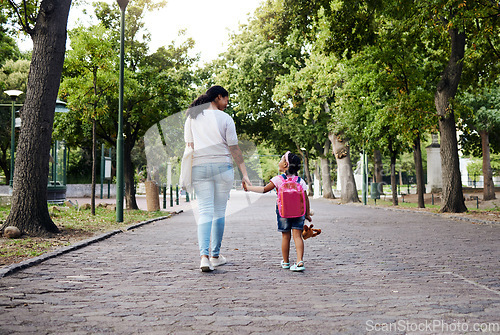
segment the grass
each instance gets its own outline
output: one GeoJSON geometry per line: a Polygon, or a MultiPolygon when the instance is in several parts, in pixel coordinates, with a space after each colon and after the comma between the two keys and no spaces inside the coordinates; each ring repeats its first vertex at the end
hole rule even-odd
{"type": "MultiPolygon", "coordinates": [[[[375,201],[376,200],[371,199],[367,199],[367,205],[371,205],[376,206],[378,205],[383,206],[392,206],[392,200],[387,200],[379,199],[375,201]]],[[[413,202],[402,202],[400,198],[398,202],[398,207],[407,208],[418,208],[418,204],[413,202]]],[[[426,204],[425,207],[426,208],[439,210],[441,206],[440,205],[436,205],[426,204]]]]}
{"type": "Polygon", "coordinates": [[[124,229],[132,224],[148,220],[154,218],[168,215],[168,212],[156,211],[158,212],[151,212],[140,210],[128,210],[124,211],[123,222],[121,223],[116,222],[116,212],[113,210],[100,207],[96,207],[96,216],[91,215],[90,210],[77,210],[65,207],[50,206],[49,211],[52,219],[57,226],[66,229],[72,229],[90,232],[104,232],[117,229],[124,229]]]}
{"type": "Polygon", "coordinates": [[[54,247],[69,245],[69,242],[65,243],[61,243],[46,241],[38,241],[31,238],[26,238],[24,239],[6,240],[0,248],[0,258],[23,257],[35,257],[40,255],[50,250],[54,247]]]}
{"type": "MultiPolygon", "coordinates": [[[[115,210],[102,207],[97,207],[95,216],[92,215],[90,210],[86,210],[57,206],[49,206],[49,210],[53,222],[57,225],[60,230],[60,234],[54,234],[49,237],[32,237],[24,235],[18,239],[8,239],[0,236],[0,266],[7,265],[21,261],[27,258],[35,257],[50,251],[91,237],[97,235],[118,229],[123,230],[131,225],[151,219],[168,215],[170,213],[163,211],[151,212],[140,210],[125,210],[122,223],[116,222],[116,214],[115,210]]],[[[5,221],[10,211],[10,206],[0,206],[0,221],[5,221]]]]}

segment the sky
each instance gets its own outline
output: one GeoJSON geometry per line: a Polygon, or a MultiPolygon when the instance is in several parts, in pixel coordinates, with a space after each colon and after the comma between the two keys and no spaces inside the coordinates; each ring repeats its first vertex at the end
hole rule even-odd
{"type": "MultiPolygon", "coordinates": [[[[162,10],[147,14],[145,18],[146,26],[151,35],[150,52],[154,52],[160,46],[166,46],[175,40],[177,46],[188,37],[194,38],[195,42],[194,53],[199,53],[201,63],[208,62],[214,59],[227,48],[229,33],[238,30],[239,24],[247,24],[248,14],[252,14],[260,4],[262,0],[167,0],[167,4],[162,10]],[[187,29],[186,34],[182,37],[178,37],[178,31],[182,29],[187,29]]],[[[82,17],[81,10],[77,7],[72,7],[68,19],[68,29],[74,28],[82,17]]],[[[32,45],[29,37],[19,41],[21,50],[32,50],[32,45]]],[[[111,3],[111,0],[104,0],[111,3]]]]}
{"type": "Polygon", "coordinates": [[[230,31],[237,31],[240,23],[242,24],[247,23],[248,14],[252,14],[259,5],[262,0],[168,0],[167,6],[164,9],[149,16],[147,20],[148,28],[152,35],[151,48],[152,51],[163,45],[169,45],[171,41],[177,39],[178,31],[183,28],[187,29],[186,37],[191,37],[196,41],[195,50],[201,54],[202,61],[208,61],[216,58],[221,52],[225,51],[228,45],[228,38],[230,31]]]}

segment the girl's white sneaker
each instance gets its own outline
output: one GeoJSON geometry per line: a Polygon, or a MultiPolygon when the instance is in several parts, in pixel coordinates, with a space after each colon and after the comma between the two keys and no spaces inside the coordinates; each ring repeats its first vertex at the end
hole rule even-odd
{"type": "Polygon", "coordinates": [[[202,257],[200,265],[200,268],[202,272],[209,272],[214,270],[214,268],[212,264],[211,263],[208,258],[204,257],[202,257]]]}
{"type": "Polygon", "coordinates": [[[225,257],[221,255],[219,255],[218,258],[211,257],[210,260],[211,264],[215,267],[225,264],[226,264],[227,261],[225,257]]]}

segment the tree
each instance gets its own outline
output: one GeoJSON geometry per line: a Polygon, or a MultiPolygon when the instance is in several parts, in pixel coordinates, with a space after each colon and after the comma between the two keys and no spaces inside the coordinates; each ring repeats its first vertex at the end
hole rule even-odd
{"type": "Polygon", "coordinates": [[[500,54],[492,41],[498,41],[499,31],[497,19],[500,14],[500,3],[492,1],[480,2],[454,1],[435,0],[425,5],[426,10],[432,21],[432,28],[442,32],[449,48],[448,61],[442,73],[436,89],[435,98],[435,104],[438,117],[441,137],[441,155],[443,182],[443,200],[442,212],[463,212],[467,210],[464,202],[459,165],[457,141],[456,136],[455,108],[452,102],[456,95],[460,83],[465,86],[478,76],[486,78],[495,78],[491,75],[498,70],[498,62],[500,54]],[[476,70],[481,69],[474,74],[466,69],[469,64],[476,70]],[[464,77],[467,81],[462,81],[462,73],[465,67],[464,77]],[[477,49],[478,44],[481,48],[477,49]]]}
{"type": "Polygon", "coordinates": [[[443,190],[442,195],[442,201],[444,204],[440,211],[445,212],[454,212],[459,213],[467,210],[464,201],[461,180],[456,133],[455,115],[454,111],[450,105],[450,101],[455,97],[462,72],[466,41],[465,33],[456,28],[450,28],[448,32],[450,36],[451,52],[449,57],[449,61],[442,75],[437,87],[435,97],[435,102],[437,113],[439,117],[439,125],[441,137],[441,147],[440,145],[443,190]]]}
{"type": "Polygon", "coordinates": [[[481,143],[482,168],[484,184],[483,189],[483,201],[495,199],[495,189],[493,181],[493,176],[490,158],[490,142],[489,138],[491,133],[496,129],[500,129],[500,89],[496,85],[490,88],[485,88],[481,91],[477,92],[465,92],[460,100],[464,104],[471,110],[472,116],[466,121],[469,128],[479,134],[481,143]]]}
{"type": "Polygon", "coordinates": [[[230,93],[230,104],[226,110],[233,118],[239,133],[244,133],[248,139],[262,145],[272,144],[273,153],[283,154],[288,150],[294,151],[298,154],[303,154],[303,165],[306,176],[305,180],[311,180],[308,168],[308,153],[303,153],[301,149],[302,145],[292,139],[293,132],[287,131],[278,126],[282,117],[279,106],[273,98],[273,91],[277,83],[278,76],[288,73],[290,65],[300,63],[300,46],[292,45],[285,45],[278,42],[274,31],[275,15],[280,12],[281,8],[277,2],[266,2],[258,9],[248,25],[242,27],[240,32],[232,36],[230,45],[227,52],[218,60],[208,65],[209,69],[203,69],[201,76],[204,80],[201,86],[209,86],[214,83],[224,86],[230,93]]]}
{"type": "Polygon", "coordinates": [[[22,122],[17,148],[13,184],[12,207],[4,226],[15,226],[28,234],[39,235],[60,231],[50,218],[47,205],[47,190],[52,129],[56,102],[64,60],[65,50],[67,21],[71,0],[42,0],[38,8],[34,8],[28,1],[23,1],[21,5],[16,4],[13,0],[9,0],[13,13],[24,31],[31,36],[33,43],[33,50],[25,102],[20,114],[22,122]]]}
{"type": "Polygon", "coordinates": [[[329,137],[332,144],[333,152],[334,153],[339,171],[340,182],[341,186],[341,200],[343,203],[356,202],[360,202],[354,177],[349,144],[342,136],[341,134],[330,132],[329,137]]]}
{"type": "Polygon", "coordinates": [[[288,73],[290,65],[300,63],[300,46],[284,45],[278,42],[274,33],[275,15],[280,12],[281,8],[278,3],[267,2],[263,4],[256,12],[255,16],[247,26],[241,27],[240,33],[232,36],[230,46],[221,60],[214,64],[218,73],[213,77],[230,92],[230,105],[227,111],[231,114],[239,131],[243,131],[258,143],[272,141],[279,152],[285,152],[296,145],[292,142],[289,135],[273,128],[273,124],[278,122],[280,118],[279,109],[273,98],[273,90],[277,83],[278,76],[288,73]]]}
{"type": "MultiPolygon", "coordinates": [[[[30,64],[28,60],[21,59],[16,61],[11,60],[7,60],[0,70],[0,79],[1,91],[16,89],[26,92],[26,88],[30,64]]],[[[11,118],[10,108],[11,100],[4,94],[5,98],[1,99],[2,102],[9,105],[9,107],[4,107],[3,111],[0,115],[0,167],[3,171],[6,178],[6,184],[8,184],[11,179],[10,162],[11,127],[10,116],[11,118]],[[9,155],[6,154],[9,150],[9,155]]],[[[16,104],[23,104],[25,97],[25,93],[16,99],[16,104]]]]}
{"type": "Polygon", "coordinates": [[[313,52],[306,61],[304,66],[299,70],[292,67],[289,74],[278,77],[278,83],[274,90],[274,97],[276,101],[280,102],[283,116],[280,122],[297,144],[308,149],[321,159],[321,175],[323,183],[323,198],[334,198],[330,173],[330,162],[329,158],[331,147],[328,125],[331,121],[332,116],[327,104],[333,99],[333,90],[335,83],[333,72],[336,64],[335,58],[326,57],[320,53],[313,52]]]}
{"type": "Polygon", "coordinates": [[[399,109],[397,90],[395,89],[390,75],[380,69],[376,62],[373,62],[368,48],[364,53],[360,53],[345,61],[339,66],[338,79],[339,84],[335,91],[335,103],[334,114],[335,122],[333,130],[337,134],[342,134],[341,140],[349,139],[349,143],[361,151],[369,152],[378,149],[382,154],[391,157],[391,179],[393,206],[398,204],[395,169],[396,159],[407,148],[401,135],[405,119],[399,109]]]}
{"type": "Polygon", "coordinates": [[[91,119],[92,127],[92,176],[91,209],[92,215],[95,215],[96,166],[97,162],[96,153],[96,124],[101,115],[108,112],[108,107],[103,102],[105,96],[116,92],[117,82],[114,68],[115,66],[113,44],[105,28],[101,24],[89,28],[79,27],[70,32],[71,49],[68,53],[65,64],[68,73],[72,73],[72,77],[65,77],[61,87],[61,97],[67,97],[68,107],[74,111],[74,115],[84,123],[91,119]]]}
{"type": "Polygon", "coordinates": [[[403,145],[401,149],[412,151],[416,175],[418,207],[423,208],[425,187],[421,149],[421,141],[427,133],[436,131],[437,118],[432,110],[434,109],[432,92],[435,91],[435,82],[428,78],[435,78],[438,71],[436,64],[442,61],[442,56],[429,49],[430,39],[434,46],[439,39],[434,33],[421,36],[426,23],[419,22],[414,15],[408,14],[416,11],[412,3],[396,1],[387,1],[377,22],[378,29],[377,48],[371,48],[371,55],[370,62],[378,63],[380,71],[384,72],[390,83],[389,89],[394,98],[392,107],[398,116],[393,122],[399,127],[399,136],[403,145]]]}
{"type": "MultiPolygon", "coordinates": [[[[171,46],[159,48],[154,54],[147,55],[147,43],[150,35],[140,30],[144,27],[143,16],[144,11],[158,8],[164,2],[156,3],[146,0],[139,0],[128,5],[126,20],[126,59],[124,103],[123,120],[124,142],[124,174],[126,209],[138,209],[135,194],[135,169],[132,152],[135,146],[149,128],[160,120],[185,108],[189,104],[191,97],[191,86],[193,82],[192,66],[196,58],[190,57],[187,52],[193,47],[194,43],[190,38],[178,47],[173,42],[171,46]]],[[[99,104],[106,106],[106,110],[96,121],[96,136],[111,146],[115,146],[117,135],[118,98],[116,94],[102,92],[103,96],[99,99],[99,104]]],[[[116,3],[113,7],[105,3],[96,3],[96,16],[118,47],[118,37],[115,33],[119,15],[116,3]]],[[[61,124],[81,124],[71,129],[80,134],[85,127],[74,113],[66,113],[69,119],[61,124]]],[[[77,74],[67,73],[70,77],[77,74]]]]}

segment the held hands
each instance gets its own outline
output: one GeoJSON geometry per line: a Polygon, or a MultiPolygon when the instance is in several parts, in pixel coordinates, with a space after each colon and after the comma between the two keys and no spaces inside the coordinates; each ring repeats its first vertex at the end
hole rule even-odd
{"type": "Polygon", "coordinates": [[[245,191],[248,192],[248,186],[252,186],[252,184],[246,175],[242,179],[242,186],[245,191]]]}

